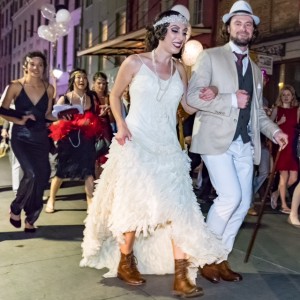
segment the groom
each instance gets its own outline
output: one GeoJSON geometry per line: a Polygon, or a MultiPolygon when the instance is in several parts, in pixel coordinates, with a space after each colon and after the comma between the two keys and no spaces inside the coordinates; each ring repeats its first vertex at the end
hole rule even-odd
{"type": "MultiPolygon", "coordinates": [[[[221,238],[224,246],[231,253],[235,238],[251,203],[252,189],[253,164],[259,165],[261,156],[260,131],[283,148],[288,142],[287,137],[265,114],[262,104],[262,72],[249,56],[249,46],[257,35],[257,29],[260,19],[253,14],[251,6],[245,1],[236,1],[229,12],[222,17],[224,30],[223,34],[227,37],[228,43],[223,46],[205,50],[199,56],[189,84],[187,100],[189,105],[198,109],[194,123],[192,141],[191,152],[200,153],[209,172],[210,178],[218,196],[211,207],[207,217],[208,227],[221,238]],[[219,92],[215,99],[208,101],[199,99],[199,92],[203,92],[205,86],[217,86],[219,92]]],[[[218,264],[205,265],[201,270],[202,276],[214,283],[218,283],[222,279],[228,281],[241,281],[243,276],[231,270],[227,261],[218,264]]]]}

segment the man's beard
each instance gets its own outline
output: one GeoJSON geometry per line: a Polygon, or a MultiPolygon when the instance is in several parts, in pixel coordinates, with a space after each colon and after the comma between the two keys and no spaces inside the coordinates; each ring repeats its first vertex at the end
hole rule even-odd
{"type": "Polygon", "coordinates": [[[241,39],[240,39],[237,37],[230,36],[230,39],[235,45],[243,47],[248,46],[251,42],[251,38],[241,39]]]}

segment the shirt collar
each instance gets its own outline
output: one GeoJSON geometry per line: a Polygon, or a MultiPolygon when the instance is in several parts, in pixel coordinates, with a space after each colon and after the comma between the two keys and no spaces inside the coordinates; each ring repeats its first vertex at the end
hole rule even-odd
{"type": "Polygon", "coordinates": [[[231,41],[229,41],[229,44],[233,53],[234,52],[241,54],[247,54],[248,57],[249,51],[247,47],[247,50],[243,52],[240,48],[231,41]]]}

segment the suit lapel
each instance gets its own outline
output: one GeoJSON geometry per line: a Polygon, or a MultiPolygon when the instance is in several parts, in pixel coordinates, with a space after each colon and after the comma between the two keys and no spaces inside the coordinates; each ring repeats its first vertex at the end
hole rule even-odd
{"type": "Polygon", "coordinates": [[[239,88],[238,76],[235,62],[233,56],[232,50],[229,44],[230,43],[228,43],[223,46],[223,48],[224,58],[226,59],[229,69],[230,73],[235,75],[233,76],[234,82],[234,86],[238,88],[237,89],[239,88]]]}

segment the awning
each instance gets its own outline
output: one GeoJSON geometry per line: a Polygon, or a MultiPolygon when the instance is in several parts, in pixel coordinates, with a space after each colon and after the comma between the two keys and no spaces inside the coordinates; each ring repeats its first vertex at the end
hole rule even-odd
{"type": "MultiPolygon", "coordinates": [[[[132,32],[127,34],[121,35],[114,39],[96,45],[87,49],[83,50],[77,52],[77,56],[92,55],[101,55],[110,56],[125,55],[129,55],[135,53],[139,53],[144,51],[144,40],[146,29],[144,28],[137,31],[132,32]]],[[[192,29],[192,36],[195,36],[201,34],[207,33],[211,33],[211,28],[207,28],[203,27],[193,26],[192,29]]]]}

